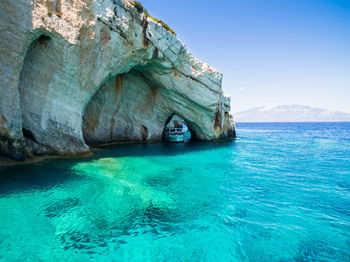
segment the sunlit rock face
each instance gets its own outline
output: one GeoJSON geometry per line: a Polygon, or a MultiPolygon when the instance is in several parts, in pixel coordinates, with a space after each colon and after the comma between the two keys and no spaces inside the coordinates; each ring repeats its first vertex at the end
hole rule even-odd
{"type": "Polygon", "coordinates": [[[173,114],[177,114],[186,120],[199,139],[210,140],[229,138],[234,137],[234,127],[229,115],[230,101],[222,92],[222,74],[193,57],[179,40],[162,26],[138,11],[132,4],[124,0],[55,0],[16,0],[2,0],[0,4],[0,29],[2,33],[0,40],[0,155],[17,159],[21,159],[44,154],[56,155],[79,154],[89,150],[89,145],[121,141],[160,141],[167,118],[173,114]]]}

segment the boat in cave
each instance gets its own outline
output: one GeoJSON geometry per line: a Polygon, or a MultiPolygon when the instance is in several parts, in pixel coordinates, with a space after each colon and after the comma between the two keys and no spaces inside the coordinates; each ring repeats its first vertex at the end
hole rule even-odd
{"type": "Polygon", "coordinates": [[[184,121],[184,120],[179,117],[175,115],[174,115],[166,126],[165,129],[165,141],[170,142],[178,143],[183,142],[187,142],[191,140],[191,133],[187,125],[184,121]]]}

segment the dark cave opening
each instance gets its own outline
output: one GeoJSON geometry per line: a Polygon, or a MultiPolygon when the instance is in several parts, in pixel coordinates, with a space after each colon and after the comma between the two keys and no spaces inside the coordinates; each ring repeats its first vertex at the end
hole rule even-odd
{"type": "MultiPolygon", "coordinates": [[[[171,114],[167,119],[165,122],[162,134],[162,141],[165,142],[169,142],[167,138],[167,131],[170,129],[167,129],[167,127],[172,119],[175,117],[175,118],[179,118],[180,122],[184,122],[182,123],[186,125],[184,126],[187,127],[189,132],[190,132],[190,139],[187,141],[184,142],[198,141],[198,137],[196,133],[189,123],[184,119],[180,117],[175,114],[171,114]]],[[[176,123],[174,127],[177,128],[177,127],[182,128],[182,125],[176,126],[176,123]]]]}
{"type": "Polygon", "coordinates": [[[23,128],[22,129],[23,137],[27,138],[32,141],[35,142],[36,142],[36,140],[32,132],[27,129],[23,128]]]}

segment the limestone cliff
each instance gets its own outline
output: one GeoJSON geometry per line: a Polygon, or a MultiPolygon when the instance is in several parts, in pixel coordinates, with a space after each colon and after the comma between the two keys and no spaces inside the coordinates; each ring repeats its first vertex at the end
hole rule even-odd
{"type": "Polygon", "coordinates": [[[235,137],[234,127],[229,115],[230,107],[230,99],[224,96],[222,89],[222,74],[194,58],[177,38],[163,26],[126,0],[0,0],[0,155],[18,159],[22,159],[42,154],[59,155],[76,154],[88,151],[90,145],[119,141],[154,141],[161,140],[163,128],[170,115],[176,114],[186,120],[192,131],[199,139],[211,140],[235,137]]]}

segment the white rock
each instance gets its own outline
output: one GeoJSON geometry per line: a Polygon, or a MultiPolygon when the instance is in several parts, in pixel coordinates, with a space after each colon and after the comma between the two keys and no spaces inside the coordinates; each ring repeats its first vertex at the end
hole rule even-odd
{"type": "Polygon", "coordinates": [[[0,78],[0,154],[17,159],[43,154],[57,155],[76,154],[88,151],[89,147],[86,142],[93,144],[129,140],[142,141],[147,130],[146,140],[160,140],[166,119],[174,113],[184,118],[200,139],[209,140],[234,137],[234,127],[229,117],[230,106],[222,91],[222,74],[189,54],[183,44],[162,26],[143,14],[139,14],[132,4],[125,0],[100,0],[96,1],[66,0],[15,0],[1,0],[0,5],[0,78]]]}

